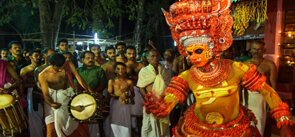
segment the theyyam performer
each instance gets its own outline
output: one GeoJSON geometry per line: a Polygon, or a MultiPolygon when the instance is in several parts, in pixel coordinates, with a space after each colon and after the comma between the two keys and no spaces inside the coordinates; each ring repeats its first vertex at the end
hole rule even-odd
{"type": "Polygon", "coordinates": [[[252,112],[240,105],[239,98],[239,91],[242,86],[252,91],[259,91],[265,98],[270,107],[272,116],[277,122],[277,126],[281,131],[281,136],[292,136],[292,132],[290,128],[294,123],[291,119],[291,113],[288,105],[282,101],[276,92],[265,81],[265,76],[257,72],[255,65],[248,65],[230,60],[220,59],[220,53],[230,47],[232,43],[232,30],[233,20],[230,14],[230,10],[231,0],[180,0],[170,6],[170,12],[164,12],[167,22],[171,30],[173,39],[177,42],[179,52],[184,56],[188,57],[193,66],[176,77],[172,78],[171,82],[160,99],[150,94],[146,95],[145,105],[148,111],[160,118],[167,116],[177,103],[183,103],[189,91],[192,90],[197,102],[189,107],[174,129],[174,136],[181,137],[189,136],[206,137],[237,136],[247,137],[250,136],[260,136],[255,125],[255,117],[252,112]]]}

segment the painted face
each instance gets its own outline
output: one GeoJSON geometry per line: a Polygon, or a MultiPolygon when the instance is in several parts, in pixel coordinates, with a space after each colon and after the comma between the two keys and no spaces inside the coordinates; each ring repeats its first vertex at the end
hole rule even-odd
{"type": "Polygon", "coordinates": [[[197,66],[197,67],[201,67],[207,64],[212,57],[212,53],[213,54],[211,50],[208,45],[191,45],[186,47],[186,51],[188,55],[190,62],[197,66]]]}

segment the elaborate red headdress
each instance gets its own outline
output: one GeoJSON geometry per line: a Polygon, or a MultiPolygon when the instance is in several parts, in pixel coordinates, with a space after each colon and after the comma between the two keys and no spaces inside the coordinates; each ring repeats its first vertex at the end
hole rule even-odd
{"type": "Polygon", "coordinates": [[[178,49],[180,53],[184,56],[186,56],[186,51],[185,53],[184,47],[193,43],[198,44],[209,44],[209,46],[213,51],[215,56],[226,49],[231,46],[232,42],[232,29],[233,21],[230,15],[230,10],[231,0],[179,0],[179,1],[170,6],[170,12],[163,11],[167,22],[170,28],[172,34],[172,38],[177,42],[178,49]]]}

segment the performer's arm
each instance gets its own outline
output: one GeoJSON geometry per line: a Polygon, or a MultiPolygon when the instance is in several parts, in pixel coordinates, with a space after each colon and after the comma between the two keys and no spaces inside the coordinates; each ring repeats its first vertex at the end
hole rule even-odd
{"type": "Polygon", "coordinates": [[[166,89],[163,95],[164,95],[164,98],[160,99],[158,99],[152,95],[151,94],[147,94],[145,104],[147,110],[151,112],[158,117],[166,117],[172,110],[178,102],[183,103],[185,100],[187,96],[189,89],[188,84],[184,79],[179,76],[175,77],[173,77],[170,84],[169,85],[166,89]]]}
{"type": "Polygon", "coordinates": [[[242,84],[244,87],[252,91],[258,91],[263,95],[270,107],[273,118],[277,121],[277,127],[280,128],[284,126],[289,126],[294,124],[293,120],[291,122],[292,114],[290,111],[289,106],[285,103],[283,103],[279,96],[272,87],[267,84],[266,81],[266,77],[258,72],[257,71],[255,65],[250,65],[248,69],[244,75],[243,74],[242,84]]]}
{"type": "Polygon", "coordinates": [[[74,75],[78,82],[85,90],[89,92],[94,93],[92,89],[87,84],[84,80],[79,74],[76,69],[73,63],[71,62],[69,62],[69,64],[71,71],[74,75]]]}
{"type": "Polygon", "coordinates": [[[46,103],[50,106],[54,108],[58,108],[62,105],[56,102],[54,102],[54,101],[51,97],[49,93],[49,88],[48,84],[46,80],[46,77],[42,75],[40,75],[38,76],[39,84],[40,84],[44,99],[46,103]]]}

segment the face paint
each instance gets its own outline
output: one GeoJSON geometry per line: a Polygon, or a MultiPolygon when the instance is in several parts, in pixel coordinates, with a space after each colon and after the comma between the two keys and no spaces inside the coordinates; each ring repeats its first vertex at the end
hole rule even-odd
{"type": "Polygon", "coordinates": [[[190,61],[192,63],[198,67],[201,67],[206,65],[212,57],[212,52],[208,45],[191,45],[186,47],[186,51],[190,61]]]}

